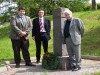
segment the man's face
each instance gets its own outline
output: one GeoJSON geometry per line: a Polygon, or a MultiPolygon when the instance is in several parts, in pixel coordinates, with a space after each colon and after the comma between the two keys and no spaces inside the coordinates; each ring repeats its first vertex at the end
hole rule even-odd
{"type": "Polygon", "coordinates": [[[64,14],[66,19],[71,19],[72,18],[72,14],[70,13],[65,12],[67,13],[64,14]]]}
{"type": "Polygon", "coordinates": [[[21,16],[25,15],[25,10],[20,10],[19,13],[20,17],[21,16]]]}
{"type": "Polygon", "coordinates": [[[44,15],[44,11],[42,9],[40,12],[39,10],[39,14],[38,12],[39,17],[43,17],[44,15]]]}

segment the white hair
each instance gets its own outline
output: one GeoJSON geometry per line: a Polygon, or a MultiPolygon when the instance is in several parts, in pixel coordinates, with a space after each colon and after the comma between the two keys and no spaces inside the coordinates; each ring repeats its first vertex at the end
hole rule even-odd
{"type": "Polygon", "coordinates": [[[68,9],[67,8],[64,12],[64,14],[67,13],[72,14],[72,11],[68,9]]]}

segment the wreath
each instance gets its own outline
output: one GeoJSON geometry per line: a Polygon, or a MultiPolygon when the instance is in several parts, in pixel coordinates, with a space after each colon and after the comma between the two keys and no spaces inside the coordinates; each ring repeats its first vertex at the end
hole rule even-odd
{"type": "Polygon", "coordinates": [[[52,70],[57,69],[59,61],[58,62],[58,57],[52,53],[47,53],[43,55],[42,64],[42,66],[46,69],[52,70]]]}

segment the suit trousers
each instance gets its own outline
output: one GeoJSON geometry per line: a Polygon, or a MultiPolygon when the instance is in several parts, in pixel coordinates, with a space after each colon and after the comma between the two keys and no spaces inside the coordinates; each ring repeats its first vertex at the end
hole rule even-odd
{"type": "Polygon", "coordinates": [[[42,33],[38,39],[35,39],[36,47],[36,57],[37,61],[40,61],[41,53],[41,45],[43,45],[44,53],[47,53],[48,51],[48,39],[44,36],[42,36],[42,33]]]}
{"type": "Polygon", "coordinates": [[[74,45],[72,41],[71,37],[68,37],[65,39],[66,43],[67,51],[69,56],[70,66],[80,66],[81,60],[81,47],[80,49],[81,45],[80,44],[78,45],[74,45]]]}
{"type": "Polygon", "coordinates": [[[28,50],[29,46],[29,40],[24,39],[26,38],[22,38],[17,40],[15,39],[11,39],[13,51],[14,53],[14,59],[16,64],[20,64],[21,59],[20,52],[20,48],[22,50],[22,54],[26,64],[31,62],[30,59],[30,55],[28,50]]]}

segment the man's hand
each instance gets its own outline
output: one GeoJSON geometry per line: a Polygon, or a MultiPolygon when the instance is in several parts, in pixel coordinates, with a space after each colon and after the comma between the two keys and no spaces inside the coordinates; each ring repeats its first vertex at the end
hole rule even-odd
{"type": "Polygon", "coordinates": [[[32,39],[35,40],[35,36],[32,36],[32,39]]]}
{"type": "Polygon", "coordinates": [[[26,35],[27,33],[23,31],[19,33],[19,36],[22,37],[26,35]]]}

